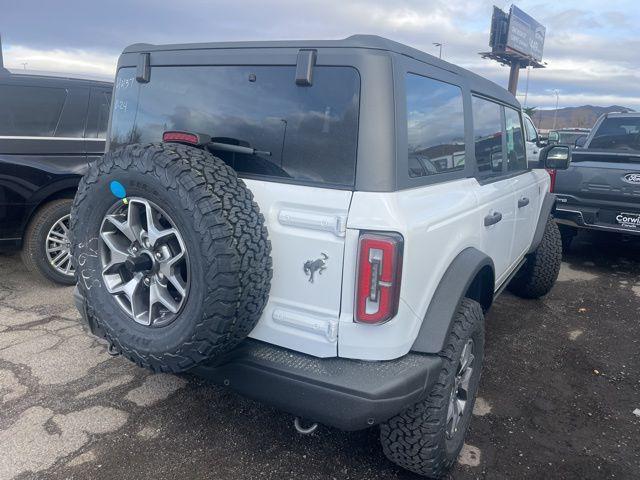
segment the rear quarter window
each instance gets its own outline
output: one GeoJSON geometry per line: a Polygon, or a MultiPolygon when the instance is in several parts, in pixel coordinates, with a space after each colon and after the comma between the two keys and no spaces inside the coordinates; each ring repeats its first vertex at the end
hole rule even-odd
{"type": "Polygon", "coordinates": [[[249,146],[264,153],[252,155],[218,151],[213,152],[241,174],[302,182],[350,186],[354,185],[360,93],[360,77],[355,68],[318,66],[314,69],[313,86],[307,87],[295,85],[295,66],[195,66],[191,67],[152,67],[150,83],[140,84],[135,81],[135,69],[121,68],[116,81],[110,140],[111,149],[126,143],[161,141],[163,132],[169,130],[179,130],[211,135],[215,142],[249,146]]]}

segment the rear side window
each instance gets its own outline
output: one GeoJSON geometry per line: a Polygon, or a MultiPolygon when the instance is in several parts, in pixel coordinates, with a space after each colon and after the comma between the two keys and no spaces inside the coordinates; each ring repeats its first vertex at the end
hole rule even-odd
{"type": "Polygon", "coordinates": [[[109,114],[111,99],[111,91],[100,91],[97,96],[97,103],[96,107],[97,111],[97,138],[105,138],[108,125],[109,114]]]}
{"type": "Polygon", "coordinates": [[[589,145],[589,148],[605,149],[626,151],[633,150],[640,151],[640,117],[609,117],[604,120],[597,129],[589,145]]]}
{"type": "Polygon", "coordinates": [[[109,115],[111,99],[111,91],[106,89],[92,88],[87,125],[85,136],[88,138],[98,138],[103,139],[106,137],[109,115]]]}
{"type": "Polygon", "coordinates": [[[463,99],[460,87],[414,74],[408,74],[406,80],[409,177],[419,177],[465,169],[465,149],[463,99]]]}
{"type": "Polygon", "coordinates": [[[55,132],[67,95],[66,89],[61,88],[39,87],[12,85],[0,85],[0,135],[9,136],[53,136],[55,132]]]}
{"type": "Polygon", "coordinates": [[[510,108],[505,108],[506,140],[507,173],[527,170],[526,152],[520,113],[515,110],[510,108]]]}
{"type": "Polygon", "coordinates": [[[135,82],[135,71],[131,68],[121,69],[116,80],[110,149],[126,143],[161,141],[163,131],[180,130],[211,135],[215,142],[251,147],[259,152],[254,155],[217,150],[213,152],[241,174],[281,178],[295,181],[350,186],[354,185],[357,141],[360,88],[359,74],[354,68],[317,66],[314,70],[313,85],[308,87],[295,85],[295,66],[196,66],[192,67],[156,67],[152,69],[150,82],[145,84],[135,82]]]}
{"type": "Polygon", "coordinates": [[[494,102],[478,97],[473,97],[472,100],[475,155],[478,169],[478,177],[481,179],[487,179],[503,175],[502,132],[501,106],[494,102]]]}

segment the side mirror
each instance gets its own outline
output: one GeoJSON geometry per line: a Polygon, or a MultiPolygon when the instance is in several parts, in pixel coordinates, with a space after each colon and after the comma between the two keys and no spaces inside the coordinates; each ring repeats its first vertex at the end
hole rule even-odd
{"type": "Polygon", "coordinates": [[[549,145],[541,150],[540,155],[540,165],[544,168],[558,170],[567,170],[571,162],[571,150],[569,146],[563,145],[549,145]]]}
{"type": "Polygon", "coordinates": [[[546,147],[548,145],[548,141],[547,139],[543,139],[539,137],[538,138],[536,142],[537,146],[540,148],[546,147]]]}
{"type": "Polygon", "coordinates": [[[575,147],[582,148],[586,143],[586,141],[588,137],[588,135],[582,135],[575,139],[575,147]]]}

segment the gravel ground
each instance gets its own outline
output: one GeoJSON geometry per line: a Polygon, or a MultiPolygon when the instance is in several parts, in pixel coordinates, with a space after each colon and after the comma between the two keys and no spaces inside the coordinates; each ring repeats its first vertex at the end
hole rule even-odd
{"type": "MultiPolygon", "coordinates": [[[[57,288],[28,276],[16,256],[0,256],[0,427],[0,479],[186,479],[197,478],[416,479],[383,459],[375,429],[350,434],[323,427],[307,438],[296,434],[290,416],[192,377],[152,375],[120,358],[108,357],[103,346],[84,334],[72,304],[70,288],[57,288]]],[[[543,301],[525,301],[504,293],[487,317],[487,351],[480,392],[465,449],[450,477],[457,479],[640,478],[640,417],[632,412],[640,407],[640,241],[626,241],[615,236],[580,236],[564,262],[559,283],[543,301]]]]}

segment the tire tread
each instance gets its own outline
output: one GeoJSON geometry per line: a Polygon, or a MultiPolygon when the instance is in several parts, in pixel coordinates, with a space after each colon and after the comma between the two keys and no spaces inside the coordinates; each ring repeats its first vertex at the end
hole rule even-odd
{"type": "MultiPolygon", "coordinates": [[[[84,284],[79,281],[79,288],[87,303],[87,314],[93,317],[104,332],[107,340],[127,358],[140,366],[159,372],[182,372],[231,349],[247,336],[257,322],[267,302],[272,274],[271,248],[263,218],[248,188],[223,161],[207,152],[180,144],[132,144],[106,154],[102,160],[91,164],[88,172],[82,179],[73,205],[72,232],[76,230],[76,222],[91,209],[90,194],[99,177],[117,172],[125,175],[130,169],[151,176],[176,197],[176,202],[183,210],[202,240],[197,257],[205,265],[206,291],[200,317],[196,319],[191,338],[174,350],[161,353],[143,352],[122,341],[119,334],[94,306],[84,284]]],[[[79,252],[79,239],[73,239],[74,258],[79,252]]]]}

